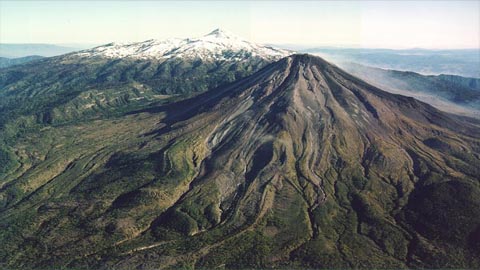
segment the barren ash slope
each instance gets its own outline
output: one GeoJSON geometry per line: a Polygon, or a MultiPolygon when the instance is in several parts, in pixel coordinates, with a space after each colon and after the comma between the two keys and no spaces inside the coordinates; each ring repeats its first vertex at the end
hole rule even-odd
{"type": "MultiPolygon", "coordinates": [[[[268,267],[333,268],[479,268],[480,236],[480,128],[477,122],[447,114],[414,99],[385,92],[354,77],[320,58],[308,55],[292,55],[271,64],[248,77],[181,102],[136,112],[115,121],[114,126],[130,127],[115,130],[116,141],[108,145],[90,141],[89,145],[100,150],[88,152],[82,149],[51,179],[39,186],[27,199],[17,199],[7,205],[1,216],[3,221],[18,224],[15,228],[22,238],[6,234],[1,242],[11,241],[14,252],[3,256],[8,265],[40,268],[50,265],[72,267],[161,269],[180,267],[211,268],[261,268],[268,267]]],[[[64,146],[74,148],[92,136],[83,134],[84,127],[78,127],[76,144],[64,146]]],[[[99,136],[111,122],[97,122],[95,137],[99,136]]],[[[40,166],[36,173],[49,169],[40,166]]]]}

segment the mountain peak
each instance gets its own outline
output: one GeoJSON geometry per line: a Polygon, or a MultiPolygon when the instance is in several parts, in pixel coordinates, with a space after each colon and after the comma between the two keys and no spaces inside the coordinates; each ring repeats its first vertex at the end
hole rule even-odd
{"type": "Polygon", "coordinates": [[[231,32],[220,28],[218,28],[205,35],[206,36],[212,36],[218,38],[238,38],[238,36],[237,36],[231,32]]]}
{"type": "Polygon", "coordinates": [[[310,54],[305,53],[303,54],[294,54],[289,56],[289,57],[293,62],[294,63],[298,65],[307,65],[324,66],[333,65],[322,58],[321,57],[310,54]]]}

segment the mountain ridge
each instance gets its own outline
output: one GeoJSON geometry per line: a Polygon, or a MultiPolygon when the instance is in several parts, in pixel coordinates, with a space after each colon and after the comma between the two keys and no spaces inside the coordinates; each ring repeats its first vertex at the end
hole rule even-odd
{"type": "Polygon", "coordinates": [[[256,44],[245,40],[227,31],[220,29],[216,29],[211,32],[199,38],[192,38],[180,39],[176,38],[164,40],[158,40],[152,39],[142,42],[131,43],[127,44],[123,43],[111,43],[91,49],[73,53],[73,56],[90,57],[97,57],[120,58],[124,57],[138,59],[166,59],[174,57],[185,58],[198,58],[206,60],[215,59],[231,61],[236,60],[241,60],[251,56],[271,60],[277,60],[292,53],[291,51],[256,44]]]}

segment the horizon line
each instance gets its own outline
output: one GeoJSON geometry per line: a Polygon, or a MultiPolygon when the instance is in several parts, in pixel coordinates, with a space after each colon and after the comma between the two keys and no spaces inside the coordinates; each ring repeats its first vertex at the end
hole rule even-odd
{"type": "MultiPolygon", "coordinates": [[[[328,45],[324,44],[312,45],[288,43],[262,43],[254,42],[254,43],[266,45],[271,46],[281,47],[285,49],[289,46],[298,47],[302,48],[298,50],[321,49],[365,49],[388,50],[480,50],[480,46],[478,47],[397,47],[375,46],[364,46],[352,44],[353,45],[345,45],[341,44],[335,45],[328,45]]],[[[113,42],[101,43],[78,42],[70,43],[59,43],[37,42],[28,43],[16,42],[0,42],[0,45],[51,45],[55,46],[64,47],[75,48],[74,45],[87,46],[91,46],[95,47],[99,46],[106,45],[113,42]]],[[[133,41],[119,42],[124,44],[139,43],[144,42],[153,39],[147,39],[142,41],[133,41]]]]}

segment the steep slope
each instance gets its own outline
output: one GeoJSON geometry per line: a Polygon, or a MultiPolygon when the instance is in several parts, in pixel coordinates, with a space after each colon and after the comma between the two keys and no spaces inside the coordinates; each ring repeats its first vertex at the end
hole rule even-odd
{"type": "Polygon", "coordinates": [[[15,147],[18,155],[37,158],[33,163],[23,162],[2,187],[1,242],[5,244],[0,255],[7,266],[42,268],[48,266],[60,267],[145,268],[193,267],[206,268],[290,267],[309,268],[438,268],[453,267],[474,268],[479,266],[480,190],[479,178],[480,150],[480,123],[444,113],[412,98],[387,93],[356,78],[319,58],[307,55],[294,55],[269,65],[249,77],[181,102],[137,111],[118,119],[96,121],[94,125],[67,126],[43,130],[38,134],[20,139],[15,147]],[[34,146],[33,140],[57,137],[34,146]]]}

